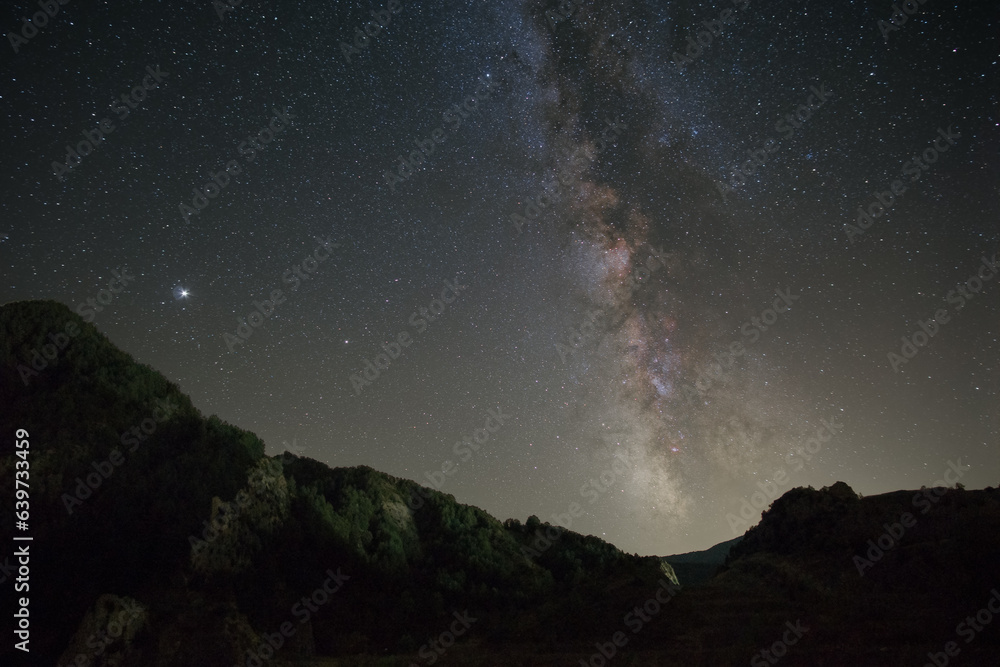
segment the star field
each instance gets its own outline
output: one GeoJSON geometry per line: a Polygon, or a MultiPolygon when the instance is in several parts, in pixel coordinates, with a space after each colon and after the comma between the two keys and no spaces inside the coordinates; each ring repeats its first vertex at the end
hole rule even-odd
{"type": "MultiPolygon", "coordinates": [[[[334,466],[364,465],[440,488],[501,518],[551,517],[579,501],[587,512],[572,529],[603,537],[626,551],[660,555],[704,548],[734,536],[725,517],[783,469],[794,487],[844,481],[865,495],[932,484],[957,457],[971,466],[965,486],[980,488],[1000,480],[1000,382],[997,377],[1000,279],[984,279],[975,294],[947,299],[1000,250],[997,11],[986,4],[930,0],[898,27],[883,3],[626,2],[559,2],[319,3],[245,1],[238,6],[204,2],[68,5],[2,61],[0,108],[8,139],[2,166],[1,300],[56,299],[76,310],[123,269],[136,276],[93,320],[115,344],[179,384],[201,410],[259,434],[273,455],[288,449],[334,466]],[[115,124],[72,169],[54,169],[106,119],[115,124]],[[909,358],[903,345],[941,308],[951,317],[909,358]],[[863,212],[905,179],[905,188],[862,230],[856,226],[863,212]],[[825,421],[840,425],[814,454],[803,448],[825,421]],[[480,444],[490,409],[507,416],[480,444]],[[937,145],[914,181],[905,167],[937,145]]],[[[6,31],[20,31],[27,4],[0,11],[6,31]]]]}

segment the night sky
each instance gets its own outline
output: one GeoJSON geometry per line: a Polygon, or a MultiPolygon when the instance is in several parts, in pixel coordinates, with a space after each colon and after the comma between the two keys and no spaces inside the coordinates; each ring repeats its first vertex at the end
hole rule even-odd
{"type": "MultiPolygon", "coordinates": [[[[890,25],[891,3],[718,0],[711,2],[261,2],[80,2],[65,4],[28,40],[7,38],[0,89],[5,141],[0,209],[1,300],[55,299],[82,313],[118,346],[179,384],[201,410],[259,434],[271,455],[287,450],[337,466],[363,465],[433,486],[502,518],[553,517],[578,501],[586,512],[570,526],[633,552],[664,555],[708,547],[740,533],[730,521],[756,490],[846,482],[863,495],[934,484],[960,457],[968,489],[1000,484],[1000,280],[989,267],[999,252],[998,6],[993,2],[916,1],[890,25]]],[[[18,0],[1,11],[3,31],[17,34],[38,3],[18,0]]]]}

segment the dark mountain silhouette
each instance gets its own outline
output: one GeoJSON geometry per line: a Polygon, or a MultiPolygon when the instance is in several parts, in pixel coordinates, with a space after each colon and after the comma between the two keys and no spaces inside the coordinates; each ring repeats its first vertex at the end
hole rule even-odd
{"type": "MultiPolygon", "coordinates": [[[[154,666],[161,665],[412,665],[448,664],[485,665],[712,665],[747,664],[829,665],[926,664],[930,654],[964,665],[995,664],[1000,651],[996,624],[983,624],[967,643],[956,626],[988,605],[1000,581],[1000,492],[933,489],[860,498],[843,482],[821,490],[795,488],[778,499],[743,539],[664,559],[625,554],[610,544],[529,518],[502,522],[443,493],[364,467],[334,468],[287,453],[268,458],[257,436],[198,411],[174,383],[119,350],[65,306],[52,302],[18,302],[0,306],[0,497],[12,507],[17,461],[30,461],[30,528],[22,532],[12,512],[0,513],[0,563],[11,580],[15,535],[30,534],[30,658],[5,641],[0,653],[2,664],[154,666]],[[679,588],[670,562],[687,571],[700,586],[679,588]],[[28,451],[14,445],[18,428],[27,431],[28,451]],[[954,641],[957,658],[943,652],[954,641]]],[[[17,598],[4,595],[3,614],[13,619],[17,598]]]]}
{"type": "Polygon", "coordinates": [[[705,583],[713,577],[725,562],[732,547],[742,540],[741,536],[713,546],[706,550],[690,552],[662,557],[664,561],[671,565],[680,582],[687,586],[705,583]]]}
{"type": "MultiPolygon", "coordinates": [[[[605,590],[651,586],[674,573],[657,559],[628,555],[597,538],[560,530],[531,516],[525,524],[512,520],[502,523],[477,508],[457,503],[455,498],[364,467],[335,469],[291,454],[265,458],[263,444],[255,435],[199,413],[173,383],[114,347],[106,338],[59,303],[21,302],[0,307],[2,432],[10,434],[23,427],[30,435],[33,653],[65,661],[87,653],[87,633],[77,633],[71,651],[65,649],[81,623],[90,631],[94,616],[111,619],[133,599],[141,608],[128,649],[120,649],[129,664],[234,664],[254,643],[254,635],[295,622],[294,651],[321,654],[414,652],[449,626],[454,612],[471,611],[479,637],[517,637],[526,625],[553,639],[566,633],[559,615],[565,603],[594,608],[596,625],[605,590]],[[316,611],[295,603],[324,584],[330,571],[348,577],[332,599],[316,611]]],[[[5,499],[11,498],[16,457],[12,437],[3,442],[0,485],[5,499]]],[[[12,544],[13,516],[6,512],[0,521],[4,545],[12,544]]]]}

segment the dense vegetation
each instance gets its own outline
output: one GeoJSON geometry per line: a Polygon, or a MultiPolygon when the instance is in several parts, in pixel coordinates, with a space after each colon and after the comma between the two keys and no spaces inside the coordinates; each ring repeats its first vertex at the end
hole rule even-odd
{"type": "MultiPolygon", "coordinates": [[[[315,648],[324,653],[417,649],[431,633],[441,632],[454,610],[471,609],[494,620],[481,626],[496,638],[519,631],[511,612],[549,605],[557,616],[555,600],[584,602],[612,577],[651,582],[663,574],[658,560],[627,555],[603,541],[540,524],[535,517],[503,524],[480,509],[457,503],[455,498],[364,467],[334,468],[289,454],[267,458],[259,438],[213,417],[204,418],[175,384],[121,351],[64,306],[50,302],[20,302],[0,307],[0,399],[7,408],[0,417],[1,432],[30,431],[32,531],[38,556],[33,563],[38,634],[36,647],[54,658],[63,650],[83,617],[103,594],[138,599],[150,609],[149,627],[135,642],[150,652],[157,622],[168,625],[177,605],[194,599],[240,626],[226,660],[246,649],[251,632],[266,632],[289,620],[295,602],[318,587],[332,568],[350,576],[335,602],[309,620],[315,648]],[[50,334],[65,331],[68,321],[79,330],[38,373],[29,373],[33,352],[54,341],[50,334]]],[[[9,499],[15,461],[13,443],[5,440],[0,455],[0,494],[9,499]]],[[[10,544],[13,517],[7,512],[0,519],[0,535],[10,544]]]]}
{"type": "MultiPolygon", "coordinates": [[[[687,588],[661,607],[652,597],[675,573],[659,558],[629,555],[593,536],[582,536],[532,518],[502,522],[447,495],[366,467],[334,468],[289,454],[268,458],[257,436],[196,410],[173,382],[112,346],[103,335],[58,303],[26,302],[0,306],[0,498],[11,499],[17,456],[11,435],[20,427],[30,434],[32,655],[35,664],[141,666],[242,664],[284,625],[293,630],[267,665],[312,655],[347,656],[349,665],[434,664],[427,646],[463,613],[477,620],[446,657],[450,665],[578,664],[636,622],[635,609],[655,610],[626,636],[629,655],[620,664],[743,664],[782,635],[788,623],[801,622],[809,633],[782,658],[782,665],[920,664],[955,637],[957,622],[984,607],[996,585],[996,565],[1000,560],[1000,489],[936,488],[861,498],[843,482],[822,489],[794,488],[778,498],[741,540],[677,558],[705,583],[687,588]],[[711,578],[712,563],[728,551],[727,563],[711,578]],[[47,344],[48,360],[34,357],[47,344]]],[[[962,665],[997,664],[999,623],[994,623],[961,649],[962,665]]],[[[14,516],[0,513],[0,550],[12,543],[14,516]]],[[[0,649],[0,663],[11,664],[13,649],[8,641],[0,649]]],[[[13,614],[11,596],[3,596],[4,614],[13,614]]],[[[8,565],[11,553],[0,551],[0,564],[8,565]]]]}

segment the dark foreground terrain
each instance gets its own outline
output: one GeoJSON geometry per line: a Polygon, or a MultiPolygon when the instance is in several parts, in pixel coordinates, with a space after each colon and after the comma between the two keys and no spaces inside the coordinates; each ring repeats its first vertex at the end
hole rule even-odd
{"type": "MultiPolygon", "coordinates": [[[[659,558],[627,555],[608,543],[530,519],[500,521],[445,494],[364,467],[334,468],[289,454],[266,458],[263,443],[251,433],[200,413],[172,382],[120,351],[65,306],[51,302],[21,302],[0,306],[0,433],[0,497],[13,509],[15,471],[30,463],[30,523],[25,532],[9,510],[0,515],[0,553],[5,587],[14,583],[14,534],[30,536],[30,655],[14,649],[9,634],[0,651],[1,664],[154,666],[161,665],[602,665],[1000,665],[1000,491],[935,488],[860,498],[845,484],[787,491],[736,544],[721,545],[713,557],[678,558],[676,570],[659,558]]],[[[3,617],[12,619],[20,598],[4,592],[3,617]]]]}

